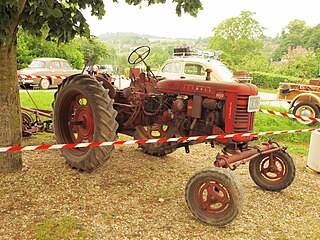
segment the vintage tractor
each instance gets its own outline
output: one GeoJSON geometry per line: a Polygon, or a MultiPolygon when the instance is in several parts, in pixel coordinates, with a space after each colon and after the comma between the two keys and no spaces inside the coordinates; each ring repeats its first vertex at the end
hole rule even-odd
{"type": "MultiPolygon", "coordinates": [[[[242,209],[243,195],[240,184],[227,168],[234,170],[239,165],[250,161],[249,166],[250,174],[255,183],[262,188],[271,191],[279,191],[289,186],[293,181],[295,174],[295,167],[291,157],[286,151],[286,147],[282,147],[271,141],[260,146],[250,146],[249,143],[256,138],[248,133],[253,132],[254,114],[259,108],[259,100],[257,87],[249,83],[217,82],[210,80],[210,69],[207,69],[207,78],[203,80],[173,79],[165,79],[157,78],[143,60],[150,54],[150,47],[143,46],[134,50],[129,56],[128,60],[130,64],[145,63],[148,72],[138,74],[136,70],[131,72],[131,83],[129,87],[122,89],[115,89],[107,75],[94,77],[79,74],[66,78],[59,87],[55,95],[54,108],[54,120],[55,136],[58,143],[108,142],[116,140],[118,133],[126,134],[138,139],[166,138],[217,135],[239,133],[233,138],[217,138],[212,140],[167,141],[139,145],[147,154],[161,156],[171,153],[180,147],[184,147],[188,153],[190,145],[205,142],[210,143],[213,148],[215,143],[223,144],[224,148],[216,157],[214,166],[203,169],[195,173],[187,183],[185,194],[187,205],[196,218],[203,222],[211,225],[220,226],[226,225],[235,219],[242,209]]],[[[110,156],[114,145],[103,147],[78,148],[70,149],[61,149],[62,154],[70,166],[80,170],[91,171],[103,164],[110,156]]]]}

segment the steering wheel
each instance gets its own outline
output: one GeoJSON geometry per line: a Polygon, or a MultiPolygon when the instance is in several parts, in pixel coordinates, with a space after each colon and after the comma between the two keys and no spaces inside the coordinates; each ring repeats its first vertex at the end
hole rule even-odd
{"type": "Polygon", "coordinates": [[[145,59],[146,59],[150,52],[150,47],[148,46],[141,46],[132,51],[128,58],[128,63],[131,64],[137,64],[141,62],[145,59]],[[135,55],[135,59],[134,57],[135,55]]]}

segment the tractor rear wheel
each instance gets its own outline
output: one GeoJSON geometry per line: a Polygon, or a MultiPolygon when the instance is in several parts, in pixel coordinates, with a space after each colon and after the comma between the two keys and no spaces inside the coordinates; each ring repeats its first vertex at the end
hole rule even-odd
{"type": "MultiPolygon", "coordinates": [[[[55,94],[55,99],[53,104],[54,110],[54,131],[57,142],[61,144],[66,143],[80,143],[97,142],[114,141],[117,137],[116,132],[119,124],[115,120],[117,113],[113,107],[113,100],[109,97],[107,89],[103,88],[102,84],[91,77],[82,75],[75,75],[66,79],[59,85],[58,90],[55,94]]],[[[93,147],[79,148],[61,149],[61,152],[70,166],[80,170],[91,171],[97,168],[109,158],[114,146],[108,146],[106,147],[93,147]]]]}
{"type": "MultiPolygon", "coordinates": [[[[136,126],[136,130],[133,137],[136,139],[146,139],[165,138],[169,138],[174,137],[176,131],[174,127],[166,126],[167,125],[153,124],[155,125],[147,126],[136,126]]],[[[162,143],[155,143],[139,144],[139,147],[143,149],[144,153],[151,155],[159,156],[163,156],[171,153],[175,151],[177,149],[165,149],[165,147],[171,146],[175,144],[177,144],[173,142],[166,142],[162,143]]]]}
{"type": "Polygon", "coordinates": [[[286,188],[293,182],[295,175],[295,166],[293,161],[291,157],[287,152],[283,151],[277,151],[272,153],[272,155],[268,154],[264,154],[257,157],[251,160],[249,164],[249,169],[250,175],[253,180],[257,185],[263,189],[271,191],[278,191],[282,190],[286,188]]]}
{"type": "Polygon", "coordinates": [[[200,221],[207,224],[217,226],[223,226],[230,223],[240,214],[242,210],[244,197],[242,189],[237,179],[229,172],[225,169],[212,167],[208,167],[197,172],[191,177],[186,186],[185,196],[188,207],[194,216],[200,221]]]}

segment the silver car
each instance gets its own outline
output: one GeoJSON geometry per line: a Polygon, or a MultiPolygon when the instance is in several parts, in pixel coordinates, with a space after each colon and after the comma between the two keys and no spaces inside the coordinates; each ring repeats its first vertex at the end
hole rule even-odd
{"type": "Polygon", "coordinates": [[[55,86],[58,84],[60,84],[65,77],[82,72],[81,70],[72,69],[71,65],[65,59],[57,58],[35,58],[31,63],[28,68],[23,68],[25,69],[18,70],[18,78],[20,86],[30,87],[31,86],[39,86],[40,89],[47,89],[51,86],[55,86]]]}

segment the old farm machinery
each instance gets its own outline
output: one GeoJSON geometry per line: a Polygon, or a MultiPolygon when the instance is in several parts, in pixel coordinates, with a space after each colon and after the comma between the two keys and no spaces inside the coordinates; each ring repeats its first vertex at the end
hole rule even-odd
{"type": "MultiPolygon", "coordinates": [[[[175,79],[163,79],[156,77],[144,61],[149,54],[151,49],[145,45],[134,50],[129,56],[128,61],[132,64],[145,63],[147,72],[131,71],[131,83],[129,87],[122,89],[114,88],[108,75],[94,77],[78,74],[66,78],[59,87],[55,95],[54,108],[54,118],[55,136],[58,143],[74,143],[114,141],[119,133],[130,135],[137,139],[184,137],[216,135],[235,133],[240,134],[233,138],[219,138],[211,140],[205,140],[170,142],[163,141],[151,144],[139,144],[146,154],[161,156],[171,153],[180,147],[184,147],[188,153],[190,145],[205,142],[209,142],[213,147],[215,143],[224,144],[222,152],[217,155],[214,162],[214,166],[200,170],[191,177],[187,184],[185,194],[187,205],[195,217],[201,221],[210,225],[221,226],[228,224],[235,219],[242,209],[243,195],[240,184],[227,168],[234,170],[238,165],[249,162],[250,175],[256,184],[264,189],[272,191],[279,191],[289,186],[293,181],[295,174],[295,166],[286,149],[271,141],[260,146],[253,146],[249,145],[256,137],[247,133],[251,133],[253,129],[255,111],[259,110],[259,100],[257,87],[248,83],[226,82],[217,82],[210,79],[210,69],[205,70],[208,74],[201,80],[175,79]]],[[[92,171],[104,163],[110,156],[115,146],[111,145],[106,147],[60,149],[69,165],[79,170],[92,171]]]]}

